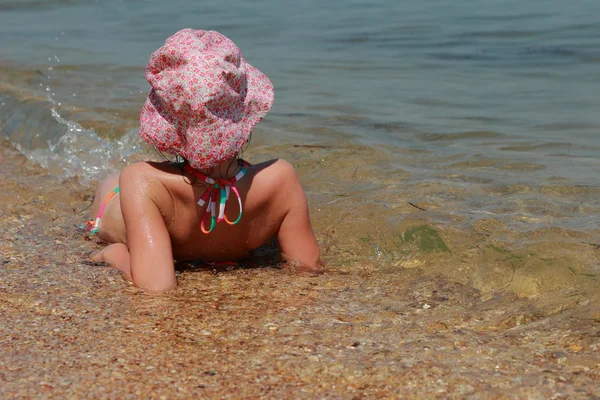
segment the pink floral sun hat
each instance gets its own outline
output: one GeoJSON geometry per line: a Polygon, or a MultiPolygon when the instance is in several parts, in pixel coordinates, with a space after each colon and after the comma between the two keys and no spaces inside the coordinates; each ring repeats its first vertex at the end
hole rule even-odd
{"type": "Polygon", "coordinates": [[[274,100],[273,85],[267,76],[246,62],[240,50],[230,39],[215,31],[184,29],[167,39],[165,45],[152,54],[145,74],[151,89],[141,113],[139,134],[147,142],[163,152],[180,155],[188,160],[191,167],[197,169],[215,166],[235,156],[246,142],[252,129],[269,112],[274,100]]]}

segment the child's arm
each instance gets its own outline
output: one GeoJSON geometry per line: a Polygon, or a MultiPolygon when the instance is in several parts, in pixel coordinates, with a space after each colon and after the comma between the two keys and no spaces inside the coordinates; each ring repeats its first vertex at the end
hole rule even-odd
{"type": "Polygon", "coordinates": [[[308,206],[305,194],[292,166],[286,163],[286,178],[283,192],[285,200],[288,204],[288,210],[283,220],[278,233],[278,240],[282,257],[295,266],[298,271],[321,273],[323,272],[323,264],[320,259],[320,250],[311,226],[308,206]]]}
{"type": "Polygon", "coordinates": [[[158,198],[160,190],[166,190],[153,175],[151,167],[144,163],[136,163],[124,168],[120,176],[120,194],[121,208],[125,224],[127,236],[127,245],[130,255],[130,268],[132,281],[135,285],[150,291],[160,292],[172,289],[176,286],[176,282],[170,237],[162,215],[153,198],[158,198]]]}

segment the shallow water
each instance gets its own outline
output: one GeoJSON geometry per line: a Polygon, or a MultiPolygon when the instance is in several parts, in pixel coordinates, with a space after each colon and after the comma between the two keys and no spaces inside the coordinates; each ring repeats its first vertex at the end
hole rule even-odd
{"type": "Polygon", "coordinates": [[[593,398],[600,394],[599,331],[600,313],[598,283],[584,268],[598,258],[598,248],[585,243],[585,236],[563,230],[537,231],[540,238],[520,249],[508,249],[499,238],[516,233],[505,229],[499,221],[489,220],[466,232],[433,223],[418,210],[403,203],[393,212],[369,213],[377,206],[358,197],[318,196],[325,208],[313,208],[316,229],[330,263],[325,274],[316,278],[276,269],[267,262],[219,271],[188,265],[181,266],[177,289],[166,295],[149,295],[127,284],[116,270],[86,261],[85,254],[98,245],[86,240],[72,227],[84,217],[93,192],[74,179],[59,179],[24,159],[8,146],[0,151],[0,318],[0,398],[56,397],[173,398],[207,397],[212,398],[593,398]],[[359,218],[339,212],[338,203],[364,211],[359,218]],[[381,222],[399,214],[405,215],[392,232],[381,222]],[[373,227],[361,230],[370,221],[373,227]]]}
{"type": "MultiPolygon", "coordinates": [[[[393,164],[411,175],[403,181],[407,187],[434,182],[471,192],[458,207],[468,219],[477,212],[498,212],[498,200],[484,193],[498,186],[516,185],[569,187],[587,211],[573,213],[573,204],[551,199],[552,206],[566,217],[546,225],[585,229],[597,224],[598,197],[592,192],[600,186],[598,177],[600,144],[597,87],[600,76],[600,27],[594,16],[600,7],[595,1],[554,2],[537,5],[524,2],[476,4],[471,1],[401,5],[383,0],[369,3],[351,2],[340,7],[309,2],[283,6],[269,0],[257,3],[229,2],[217,7],[182,1],[165,4],[154,2],[135,3],[114,0],[106,3],[3,1],[0,16],[1,57],[0,122],[3,131],[23,152],[68,176],[74,175],[97,179],[118,167],[127,157],[141,152],[136,136],[137,118],[147,87],[142,74],[149,55],[172,33],[184,26],[220,30],[232,37],[244,51],[248,60],[271,76],[276,88],[276,105],[259,129],[262,143],[315,144],[330,143],[365,146],[367,152],[385,147],[373,164],[373,181],[388,180],[389,171],[376,165],[393,164]],[[591,187],[590,196],[576,188],[580,186],[591,187]]],[[[512,192],[510,202],[528,202],[531,197],[512,192]]],[[[345,168],[347,164],[330,157],[329,168],[345,168]]],[[[510,219],[512,212],[500,212],[500,218],[510,219]]],[[[366,161],[356,156],[352,164],[361,165],[366,161]]]]}
{"type": "MultiPolygon", "coordinates": [[[[526,249],[558,241],[546,232],[562,232],[565,242],[597,244],[600,215],[600,144],[597,87],[600,70],[600,27],[594,17],[598,3],[581,1],[570,4],[555,2],[541,6],[520,2],[500,7],[491,1],[474,8],[473,2],[398,5],[393,2],[349,3],[342,8],[305,3],[286,7],[267,1],[250,5],[232,1],[231,7],[209,7],[179,0],[171,4],[112,1],[99,3],[77,2],[3,2],[0,17],[2,60],[0,67],[0,129],[14,147],[57,177],[77,177],[83,184],[92,184],[129,161],[157,156],[137,138],[137,118],[147,90],[143,72],[150,53],[170,34],[184,26],[221,30],[234,39],[244,51],[248,60],[271,76],[276,88],[276,105],[257,129],[246,155],[252,162],[280,156],[294,162],[306,187],[320,240],[330,248],[328,261],[333,265],[370,261],[402,263],[421,250],[418,246],[408,251],[402,241],[390,239],[415,226],[430,226],[455,258],[470,246],[460,240],[487,231],[486,245],[518,252],[539,261],[544,255],[526,249]]],[[[600,263],[575,252],[568,255],[590,275],[600,274],[600,263]]],[[[523,289],[523,294],[551,294],[552,284],[541,283],[537,289],[523,289]]],[[[552,279],[571,279],[555,267],[552,279]]]]}
{"type": "MultiPolygon", "coordinates": [[[[137,139],[137,119],[148,88],[142,73],[151,52],[176,30],[188,26],[222,31],[236,41],[249,61],[272,77],[276,90],[275,107],[255,131],[246,156],[252,162],[277,157],[288,159],[295,165],[308,194],[314,226],[329,268],[316,296],[324,305],[316,311],[304,311],[319,329],[348,327],[347,341],[369,342],[375,349],[422,362],[422,345],[403,338],[407,351],[393,342],[407,325],[414,334],[426,325],[432,335],[442,329],[439,321],[453,321],[448,334],[455,343],[463,328],[482,330],[488,317],[494,330],[524,329],[517,335],[542,335],[545,322],[565,326],[576,316],[586,335],[588,356],[598,355],[592,332],[598,320],[600,279],[600,126],[598,88],[600,73],[600,3],[592,1],[546,2],[431,2],[399,5],[392,1],[347,2],[341,7],[308,1],[283,6],[277,2],[222,2],[215,6],[177,0],[168,3],[111,0],[97,3],[70,1],[5,1],[0,3],[0,128],[10,145],[29,158],[30,179],[4,185],[4,201],[13,205],[0,210],[5,236],[22,235],[19,242],[6,241],[5,252],[35,253],[36,246],[51,249],[55,239],[84,218],[95,182],[130,161],[157,156],[137,139]],[[62,223],[54,232],[37,206],[54,200],[62,223]],[[52,183],[71,188],[75,194],[64,196],[54,187],[43,188],[45,173],[53,177],[52,183]],[[396,314],[410,308],[411,324],[396,314]],[[19,228],[22,221],[38,221],[36,225],[19,228]],[[465,314],[472,313],[479,322],[468,322],[465,314]],[[30,193],[14,200],[11,193],[30,193]],[[371,343],[386,343],[386,351],[371,343]],[[422,315],[431,307],[435,316],[422,315]]],[[[225,296],[230,285],[241,291],[239,309],[249,288],[235,282],[246,274],[236,270],[223,286],[204,290],[215,283],[204,274],[189,271],[181,273],[179,297],[188,299],[225,296]]],[[[11,262],[5,281],[18,280],[22,292],[56,284],[45,279],[27,281],[27,258],[11,262]]],[[[141,325],[151,324],[166,307],[158,301],[148,300],[155,312],[137,317],[135,300],[131,317],[141,325]]],[[[69,295],[109,273],[88,277],[85,265],[77,266],[79,275],[69,295]]],[[[292,314],[263,321],[266,331],[278,331],[292,314]]],[[[174,314],[200,324],[193,315],[202,305],[176,308],[174,314]]],[[[200,330],[182,330],[192,349],[204,341],[200,330]]],[[[58,280],[66,267],[55,259],[47,261],[51,279],[58,280]]],[[[274,285],[282,276],[258,270],[257,275],[274,285]]],[[[108,294],[127,285],[113,278],[104,288],[108,294]]],[[[28,303],[16,292],[7,291],[7,301],[28,303]]],[[[293,300],[286,293],[278,293],[283,309],[293,300]]],[[[375,356],[373,369],[393,368],[375,356]]],[[[352,363],[368,357],[361,346],[352,363]]],[[[474,364],[490,367],[493,355],[474,364]]],[[[179,328],[169,325],[162,331],[167,336],[179,328]]],[[[513,348],[506,359],[524,356],[513,348]]],[[[295,285],[296,278],[285,276],[285,285],[295,285]]],[[[15,162],[12,155],[0,163],[15,162]]]]}

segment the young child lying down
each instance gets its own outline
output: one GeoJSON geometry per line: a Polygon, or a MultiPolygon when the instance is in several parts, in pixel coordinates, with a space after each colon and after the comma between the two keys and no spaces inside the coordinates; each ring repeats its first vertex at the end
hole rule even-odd
{"type": "Polygon", "coordinates": [[[235,44],[219,32],[185,29],[169,38],[163,46],[152,54],[146,72],[151,89],[140,116],[140,137],[161,151],[180,156],[183,163],[138,162],[127,166],[118,174],[109,177],[100,185],[92,207],[88,229],[110,244],[105,248],[90,255],[92,261],[109,263],[121,271],[137,286],[152,291],[168,291],[176,286],[174,260],[226,261],[240,259],[272,238],[277,238],[283,258],[300,270],[318,273],[322,271],[319,248],[311,226],[305,194],[292,166],[284,160],[275,160],[253,165],[239,158],[240,151],[249,139],[252,128],[270,111],[274,98],[272,83],[262,72],[248,64],[235,44]]]}

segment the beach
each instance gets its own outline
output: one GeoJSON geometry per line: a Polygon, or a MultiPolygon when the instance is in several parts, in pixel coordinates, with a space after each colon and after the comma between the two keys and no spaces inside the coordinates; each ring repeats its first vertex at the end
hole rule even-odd
{"type": "Polygon", "coordinates": [[[265,263],[217,271],[199,266],[186,266],[178,275],[179,288],[166,295],[149,295],[131,286],[115,269],[90,263],[85,256],[99,245],[85,239],[75,228],[85,217],[94,191],[73,179],[59,180],[31,163],[5,143],[0,164],[2,190],[0,296],[1,398],[190,398],[595,398],[600,392],[600,302],[597,279],[581,268],[586,257],[597,262],[600,250],[590,237],[570,237],[569,232],[545,232],[544,259],[553,260],[556,251],[568,267],[560,284],[554,287],[556,278],[536,271],[542,261],[527,261],[528,248],[514,253],[503,249],[491,238],[500,228],[488,225],[489,234],[448,231],[430,223],[426,231],[415,207],[406,204],[404,213],[421,232],[404,262],[382,262],[372,255],[354,254],[350,245],[357,221],[338,221],[325,213],[314,221],[329,266],[323,276],[298,275],[265,263]],[[446,252],[436,240],[442,240],[452,252],[446,252]],[[567,261],[568,254],[578,255],[567,261]]]}
{"type": "Polygon", "coordinates": [[[285,5],[271,0],[229,2],[212,5],[184,0],[163,3],[115,0],[84,2],[13,0],[0,6],[0,398],[357,398],[584,399],[600,397],[600,101],[597,87],[600,80],[600,2],[583,0],[566,3],[443,1],[400,4],[392,0],[348,1],[344,6],[312,0],[285,5]],[[234,266],[215,269],[199,263],[177,264],[178,289],[164,295],[150,295],[132,286],[114,268],[90,262],[88,254],[104,245],[83,235],[78,226],[86,221],[97,183],[131,162],[166,159],[138,137],[139,116],[149,89],[144,73],[150,55],[173,33],[186,27],[219,31],[236,41],[246,60],[269,76],[275,88],[275,105],[256,127],[241,157],[253,164],[281,157],[293,164],[307,195],[313,227],[327,268],[321,277],[292,273],[277,261],[277,246],[271,242],[234,266]]]}

